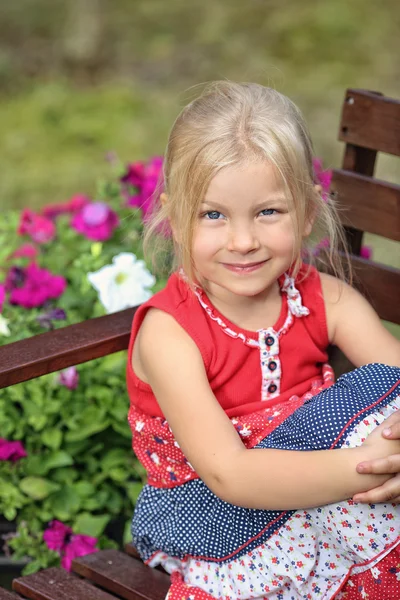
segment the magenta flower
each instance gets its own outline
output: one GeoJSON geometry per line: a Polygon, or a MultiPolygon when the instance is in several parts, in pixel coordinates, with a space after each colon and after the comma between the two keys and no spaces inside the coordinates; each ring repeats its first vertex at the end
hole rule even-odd
{"type": "Polygon", "coordinates": [[[19,235],[29,235],[34,242],[41,244],[46,243],[52,240],[56,233],[55,225],[51,220],[41,215],[35,213],[29,209],[24,209],[21,214],[19,226],[17,231],[19,235]]]}
{"type": "Polygon", "coordinates": [[[96,548],[97,538],[90,537],[85,535],[78,534],[76,535],[72,535],[70,539],[70,543],[66,545],[64,554],[61,561],[61,566],[68,571],[72,570],[71,569],[73,559],[82,556],[96,552],[98,552],[98,548],[96,548]]]}
{"type": "Polygon", "coordinates": [[[65,290],[67,284],[65,279],[61,276],[55,275],[33,263],[23,269],[15,268],[11,269],[7,282],[10,290],[10,296],[9,300],[11,304],[15,304],[30,308],[41,306],[48,300],[57,298],[62,295],[65,290]]]}
{"type": "Polygon", "coordinates": [[[363,245],[361,248],[360,252],[360,256],[363,258],[368,259],[372,259],[373,249],[371,246],[367,245],[363,245]]]}
{"type": "Polygon", "coordinates": [[[56,519],[50,522],[48,529],[43,533],[43,538],[46,544],[49,549],[54,551],[61,552],[65,546],[66,538],[72,534],[72,529],[56,519]]]}
{"type": "Polygon", "coordinates": [[[77,371],[75,365],[60,372],[59,379],[59,383],[64,386],[71,390],[73,390],[77,388],[79,381],[79,375],[77,371]]]}
{"type": "Polygon", "coordinates": [[[89,239],[97,241],[104,241],[108,239],[112,236],[114,229],[119,225],[119,219],[116,213],[106,204],[102,202],[94,202],[85,205],[80,211],[75,214],[71,222],[71,226],[77,231],[89,239]]]}
{"type": "Polygon", "coordinates": [[[6,290],[4,285],[2,284],[0,284],[0,313],[2,310],[5,299],[6,290]]]}
{"type": "Polygon", "coordinates": [[[49,219],[54,219],[58,216],[62,214],[73,214],[81,210],[86,204],[90,203],[90,199],[86,196],[81,194],[77,194],[72,197],[68,202],[60,203],[55,203],[46,205],[42,210],[42,215],[49,219]]]}
{"type": "Polygon", "coordinates": [[[10,461],[15,462],[22,458],[28,456],[21,442],[19,441],[9,441],[0,437],[0,461],[10,461]]]}
{"type": "Polygon", "coordinates": [[[19,257],[33,259],[38,255],[38,251],[37,247],[32,244],[26,243],[20,246],[12,255],[12,257],[18,258],[19,257]]]}
{"type": "Polygon", "coordinates": [[[332,170],[323,170],[322,160],[317,158],[313,158],[313,163],[314,175],[315,183],[322,187],[322,196],[325,201],[327,201],[331,183],[332,175],[332,170]]]}
{"type": "Polygon", "coordinates": [[[157,190],[160,194],[162,190],[162,172],[163,158],[159,156],[152,158],[148,163],[138,162],[128,165],[126,173],[121,177],[121,181],[125,188],[125,195],[127,198],[127,205],[141,208],[143,219],[147,219],[151,211],[155,193],[157,190]],[[134,187],[137,193],[132,195],[130,188],[134,187]]]}
{"type": "Polygon", "coordinates": [[[48,529],[43,534],[43,538],[48,548],[59,553],[62,559],[61,566],[65,569],[69,571],[71,570],[72,561],[74,558],[98,551],[96,547],[97,539],[92,537],[80,534],[74,534],[71,528],[59,521],[53,520],[49,525],[48,529]]]}
{"type": "Polygon", "coordinates": [[[313,249],[313,255],[316,256],[322,251],[322,250],[327,249],[330,247],[330,242],[329,238],[326,237],[322,239],[316,245],[313,249]]]}

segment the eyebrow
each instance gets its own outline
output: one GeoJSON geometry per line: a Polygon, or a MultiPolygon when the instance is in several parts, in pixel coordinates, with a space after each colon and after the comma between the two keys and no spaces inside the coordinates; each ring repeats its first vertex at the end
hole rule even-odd
{"type": "MultiPolygon", "coordinates": [[[[269,206],[276,204],[283,204],[287,205],[287,201],[286,197],[282,196],[275,196],[277,197],[272,197],[264,201],[259,203],[255,206],[255,210],[260,210],[269,206]]],[[[208,200],[204,199],[201,205],[206,205],[222,212],[222,211],[227,210],[228,206],[224,206],[216,201],[208,200]]]]}

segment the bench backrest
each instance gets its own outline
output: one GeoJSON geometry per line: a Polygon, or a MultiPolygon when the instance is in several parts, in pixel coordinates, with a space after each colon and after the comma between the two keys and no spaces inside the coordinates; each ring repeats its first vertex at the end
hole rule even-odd
{"type": "MultiPolygon", "coordinates": [[[[342,169],[333,171],[331,193],[336,195],[341,208],[341,215],[350,243],[357,283],[383,319],[400,324],[400,270],[377,264],[359,257],[363,232],[371,232],[400,242],[400,186],[375,179],[373,175],[378,151],[400,156],[400,102],[373,92],[348,89],[345,96],[338,138],[346,143],[342,169]]],[[[127,348],[133,315],[136,309],[132,308],[121,312],[90,320],[0,347],[0,389],[5,387],[122,350],[127,348]]]]}

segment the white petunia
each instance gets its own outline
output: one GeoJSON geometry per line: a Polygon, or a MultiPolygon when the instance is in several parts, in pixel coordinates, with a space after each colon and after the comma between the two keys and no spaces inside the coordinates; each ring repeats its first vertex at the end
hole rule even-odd
{"type": "Polygon", "coordinates": [[[115,256],[112,260],[113,264],[105,266],[96,272],[90,272],[87,276],[89,281],[99,294],[99,299],[108,314],[141,304],[151,297],[153,293],[149,290],[155,283],[155,278],[148,270],[145,265],[144,261],[140,260],[132,253],[127,253],[123,252],[115,256]]]}
{"type": "Polygon", "coordinates": [[[11,335],[11,332],[8,326],[9,320],[4,317],[0,314],[0,336],[4,336],[7,337],[11,335]]]}

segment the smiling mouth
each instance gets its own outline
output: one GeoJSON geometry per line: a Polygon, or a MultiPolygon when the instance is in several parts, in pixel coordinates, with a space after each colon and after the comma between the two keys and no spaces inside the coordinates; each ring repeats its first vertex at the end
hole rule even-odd
{"type": "Polygon", "coordinates": [[[268,260],[264,260],[256,262],[248,263],[222,263],[224,267],[232,271],[240,273],[246,273],[254,271],[263,266],[268,260]]]}

